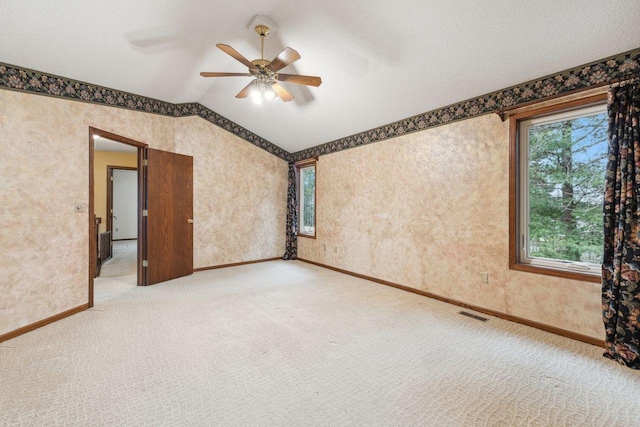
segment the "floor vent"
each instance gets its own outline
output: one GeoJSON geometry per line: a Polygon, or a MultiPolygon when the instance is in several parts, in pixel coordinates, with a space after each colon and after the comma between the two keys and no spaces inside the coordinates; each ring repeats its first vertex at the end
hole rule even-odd
{"type": "Polygon", "coordinates": [[[478,320],[485,322],[489,320],[489,319],[464,311],[460,311],[459,314],[472,318],[478,320]]]}

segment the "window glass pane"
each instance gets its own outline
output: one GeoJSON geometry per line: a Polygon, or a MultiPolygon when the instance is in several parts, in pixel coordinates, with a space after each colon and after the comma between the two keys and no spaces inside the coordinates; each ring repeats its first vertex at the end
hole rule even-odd
{"type": "Polygon", "coordinates": [[[300,216],[301,232],[305,234],[315,235],[315,168],[313,167],[301,169],[301,202],[300,216]]]}
{"type": "Polygon", "coordinates": [[[533,122],[528,128],[528,181],[529,211],[527,252],[530,257],[545,258],[576,262],[602,263],[602,204],[608,145],[607,138],[607,112],[592,112],[588,115],[576,116],[539,123],[533,122]]]}

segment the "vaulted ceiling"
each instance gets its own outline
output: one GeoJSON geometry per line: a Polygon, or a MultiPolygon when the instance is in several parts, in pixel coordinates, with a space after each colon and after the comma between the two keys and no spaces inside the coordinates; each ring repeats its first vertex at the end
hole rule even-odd
{"type": "Polygon", "coordinates": [[[246,0],[224,1],[198,0],[58,0],[3,0],[0,15],[0,61],[175,103],[198,102],[288,151],[294,152],[532,79],[640,47],[640,2],[636,0],[531,1],[493,0],[402,1],[374,0],[246,0]],[[207,79],[198,75],[202,71],[247,72],[245,67],[215,47],[216,43],[228,43],[250,60],[261,57],[259,39],[250,24],[256,15],[269,16],[277,25],[277,31],[267,39],[265,57],[272,60],[286,45],[297,50],[303,58],[281,72],[322,76],[323,83],[318,89],[283,83],[297,99],[286,104],[278,100],[261,106],[234,97],[250,80],[246,77],[207,79]]]}

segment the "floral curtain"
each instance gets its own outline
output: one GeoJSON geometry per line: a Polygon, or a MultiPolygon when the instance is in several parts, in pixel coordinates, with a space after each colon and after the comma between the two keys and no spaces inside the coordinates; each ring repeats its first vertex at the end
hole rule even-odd
{"type": "Polygon", "coordinates": [[[295,260],[297,257],[297,226],[298,222],[297,213],[297,189],[296,168],[294,164],[290,163],[289,165],[288,182],[287,205],[286,236],[284,260],[295,260]]]}
{"type": "Polygon", "coordinates": [[[604,210],[604,255],[602,271],[603,317],[606,333],[606,343],[607,349],[604,355],[634,369],[640,369],[640,126],[640,98],[639,85],[636,83],[610,89],[608,99],[609,123],[609,153],[605,187],[604,210]]]}

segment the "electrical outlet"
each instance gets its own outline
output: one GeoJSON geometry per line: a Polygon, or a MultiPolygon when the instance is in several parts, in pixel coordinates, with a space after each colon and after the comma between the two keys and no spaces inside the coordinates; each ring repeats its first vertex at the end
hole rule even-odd
{"type": "Polygon", "coordinates": [[[326,252],[326,244],[323,244],[322,247],[323,247],[323,251],[326,252]]]}
{"type": "Polygon", "coordinates": [[[481,272],[481,283],[486,284],[490,283],[489,282],[489,276],[488,272],[481,272]]]}
{"type": "Polygon", "coordinates": [[[77,213],[82,213],[86,212],[86,206],[85,204],[81,202],[77,202],[74,206],[74,212],[77,213]]]}
{"type": "Polygon", "coordinates": [[[338,249],[337,246],[334,246],[333,249],[333,253],[336,254],[338,253],[338,249]]]}

